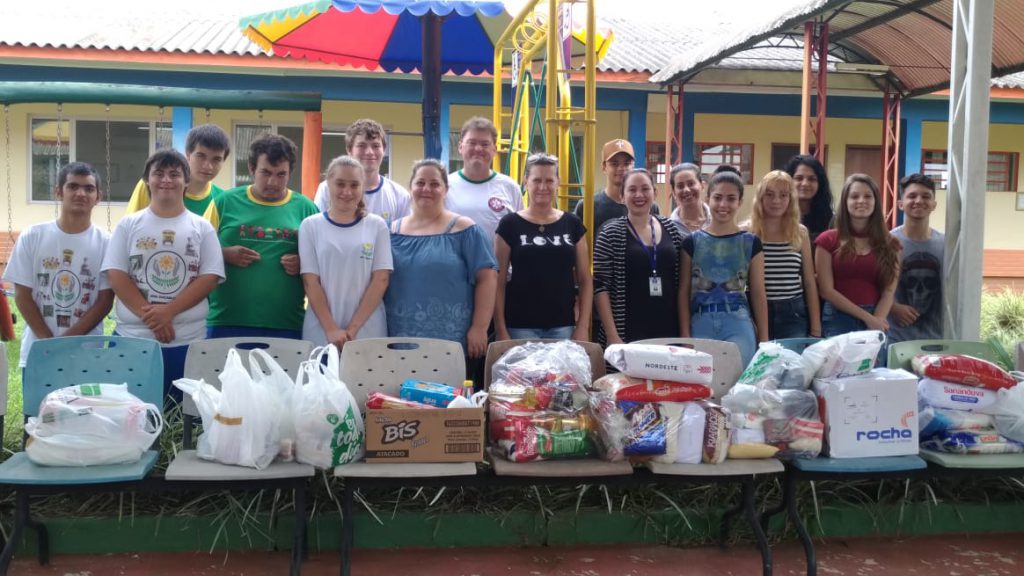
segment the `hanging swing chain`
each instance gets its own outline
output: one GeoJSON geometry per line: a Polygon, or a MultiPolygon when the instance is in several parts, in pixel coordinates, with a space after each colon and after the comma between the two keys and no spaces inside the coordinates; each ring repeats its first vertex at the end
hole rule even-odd
{"type": "Polygon", "coordinates": [[[112,231],[111,214],[112,187],[111,168],[111,154],[110,145],[111,141],[110,128],[110,106],[108,103],[105,108],[106,113],[105,120],[105,175],[107,191],[107,203],[106,210],[107,230],[112,231]]]}
{"type": "MultiPolygon", "coordinates": [[[[58,173],[61,168],[62,148],[62,142],[63,104],[58,102],[57,109],[57,115],[56,138],[57,142],[56,169],[58,173]]],[[[58,202],[56,196],[56,190],[58,182],[56,177],[54,179],[54,185],[50,192],[53,198],[54,219],[58,217],[58,202]]],[[[69,163],[70,161],[70,145],[69,147],[69,163]]]]}
{"type": "Polygon", "coordinates": [[[4,128],[5,150],[6,201],[7,209],[7,214],[8,234],[12,243],[14,242],[13,229],[13,219],[11,169],[11,138],[10,115],[10,104],[4,104],[4,128]]]}

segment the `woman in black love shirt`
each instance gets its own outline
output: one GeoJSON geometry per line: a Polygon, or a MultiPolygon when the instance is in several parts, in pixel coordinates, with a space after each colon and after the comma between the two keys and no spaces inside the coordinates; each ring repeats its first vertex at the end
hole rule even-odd
{"type": "Polygon", "coordinates": [[[592,309],[593,287],[587,243],[582,239],[587,231],[577,216],[554,208],[559,186],[557,157],[536,153],[527,160],[524,179],[529,201],[527,209],[504,216],[497,226],[494,252],[500,265],[494,322],[497,340],[552,338],[560,339],[587,340],[592,309]],[[578,287],[579,317],[574,313],[578,287]]]}

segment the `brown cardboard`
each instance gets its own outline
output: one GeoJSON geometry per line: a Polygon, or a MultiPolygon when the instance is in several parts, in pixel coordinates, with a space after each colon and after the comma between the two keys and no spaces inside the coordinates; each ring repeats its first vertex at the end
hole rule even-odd
{"type": "Polygon", "coordinates": [[[447,462],[476,462],[483,461],[485,421],[483,407],[468,408],[434,409],[369,409],[366,416],[366,462],[387,463],[410,462],[430,463],[447,462]]]}

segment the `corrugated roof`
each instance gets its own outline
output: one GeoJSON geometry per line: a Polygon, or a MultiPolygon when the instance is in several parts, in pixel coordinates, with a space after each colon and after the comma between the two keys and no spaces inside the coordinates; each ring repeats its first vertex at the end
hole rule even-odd
{"type": "Polygon", "coordinates": [[[36,47],[103,49],[160,52],[199,53],[239,55],[262,55],[260,48],[242,35],[236,19],[195,19],[180,15],[151,13],[153,18],[114,16],[83,18],[73,14],[46,14],[46,23],[28,22],[20,18],[0,18],[0,45],[36,47]]]}
{"type": "MultiPolygon", "coordinates": [[[[739,56],[751,47],[771,38],[785,35],[802,36],[804,22],[820,16],[829,22],[830,40],[836,48],[860,55],[864,62],[890,65],[890,80],[908,94],[913,95],[931,92],[947,87],[949,82],[952,5],[953,0],[909,0],[882,2],[862,0],[814,0],[789,10],[770,20],[750,23],[739,33],[681,51],[672,61],[652,77],[652,81],[664,83],[687,78],[726,59],[739,56]]],[[[992,63],[994,77],[1024,69],[1024,32],[1024,0],[1001,0],[996,3],[992,63]]]]}
{"type": "Polygon", "coordinates": [[[671,18],[658,22],[617,17],[602,17],[602,21],[608,24],[614,32],[614,38],[605,57],[598,65],[598,70],[612,72],[644,72],[653,74],[669,62],[671,56],[684,47],[701,41],[708,33],[701,33],[702,28],[685,19],[671,18]]]}

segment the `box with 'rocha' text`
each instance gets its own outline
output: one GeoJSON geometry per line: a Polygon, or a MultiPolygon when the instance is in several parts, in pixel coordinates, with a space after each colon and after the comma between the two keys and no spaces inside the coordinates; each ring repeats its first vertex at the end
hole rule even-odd
{"type": "Polygon", "coordinates": [[[814,380],[814,390],[818,396],[820,413],[826,429],[827,454],[834,458],[846,458],[909,455],[918,455],[919,428],[917,414],[917,376],[906,371],[877,368],[865,374],[843,378],[814,380]]]}
{"type": "Polygon", "coordinates": [[[483,460],[485,421],[483,407],[467,408],[409,409],[368,409],[366,417],[366,462],[408,463],[476,462],[483,460]]]}

